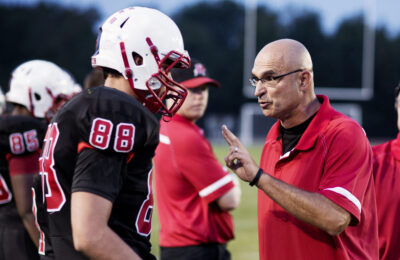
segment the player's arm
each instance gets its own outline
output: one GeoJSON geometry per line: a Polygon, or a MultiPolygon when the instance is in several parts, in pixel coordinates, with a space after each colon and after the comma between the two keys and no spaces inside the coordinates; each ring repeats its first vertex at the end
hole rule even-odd
{"type": "Polygon", "coordinates": [[[108,200],[100,196],[87,192],[73,192],[71,200],[71,217],[74,246],[76,250],[80,251],[92,259],[105,259],[109,260],[116,259],[141,259],[115,232],[108,227],[108,222],[112,208],[112,203],[108,200]]]}
{"type": "MultiPolygon", "coordinates": [[[[297,218],[326,232],[331,235],[337,235],[344,231],[346,227],[350,224],[351,218],[351,214],[324,196],[318,193],[307,192],[273,177],[266,173],[262,173],[257,183],[257,187],[267,194],[274,201],[291,214],[297,218]]],[[[244,181],[251,182],[255,177],[258,171],[259,167],[243,145],[240,142],[238,138],[225,127],[223,127],[223,135],[230,146],[229,154],[225,159],[226,164],[230,168],[244,181]]]]}
{"type": "Polygon", "coordinates": [[[229,211],[234,209],[238,207],[240,203],[241,192],[240,185],[240,184],[236,176],[237,175],[235,175],[231,173],[233,184],[234,182],[234,187],[221,196],[216,200],[216,202],[219,208],[223,211],[229,211]]]}
{"type": "Polygon", "coordinates": [[[173,148],[176,155],[182,155],[180,156],[173,156],[177,161],[177,166],[188,182],[192,184],[199,192],[199,196],[208,203],[211,203],[223,211],[229,211],[239,207],[241,193],[239,181],[233,173],[229,173],[229,171],[219,163],[212,151],[208,142],[206,142],[196,134],[193,134],[184,138],[178,139],[173,148]],[[195,146],[196,150],[193,150],[193,146],[195,146]]]}
{"type": "Polygon", "coordinates": [[[36,153],[25,156],[18,156],[12,157],[9,161],[9,165],[10,179],[17,210],[28,233],[35,245],[38,246],[39,238],[39,232],[35,224],[35,219],[32,210],[32,196],[31,189],[33,181],[34,176],[38,171],[38,162],[37,164],[38,155],[36,153]]]}

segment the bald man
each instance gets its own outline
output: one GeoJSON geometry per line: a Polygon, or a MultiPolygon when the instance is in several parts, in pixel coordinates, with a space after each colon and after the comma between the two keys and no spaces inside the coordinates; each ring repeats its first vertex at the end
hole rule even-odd
{"type": "Polygon", "coordinates": [[[258,54],[255,60],[250,81],[255,88],[255,95],[264,115],[278,119],[269,132],[265,142],[259,167],[237,137],[224,126],[222,128],[223,135],[230,147],[225,162],[241,179],[258,188],[258,214],[260,259],[378,259],[378,243],[376,210],[372,172],[372,155],[370,146],[363,130],[355,121],[331,108],[328,97],[315,94],[314,89],[312,60],[308,51],[301,43],[290,39],[282,39],[266,45],[258,54]]]}

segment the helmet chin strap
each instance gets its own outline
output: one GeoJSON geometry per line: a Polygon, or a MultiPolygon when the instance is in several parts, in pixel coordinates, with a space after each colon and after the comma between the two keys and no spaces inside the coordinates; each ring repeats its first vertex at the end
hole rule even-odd
{"type": "Polygon", "coordinates": [[[33,117],[35,117],[34,112],[34,106],[32,96],[32,92],[30,87],[29,86],[28,92],[30,107],[30,112],[33,117]]]}

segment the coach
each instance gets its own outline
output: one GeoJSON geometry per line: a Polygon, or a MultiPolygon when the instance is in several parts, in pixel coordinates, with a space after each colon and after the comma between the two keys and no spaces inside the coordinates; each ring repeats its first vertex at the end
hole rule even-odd
{"type": "Polygon", "coordinates": [[[377,221],[372,172],[372,155],[370,146],[363,130],[356,122],[332,108],[327,97],[314,94],[313,71],[312,61],[308,51],[301,43],[290,39],[282,39],[266,45],[257,55],[252,71],[251,83],[255,88],[255,95],[264,115],[279,119],[269,132],[265,142],[259,167],[237,138],[224,125],[222,129],[224,137],[230,146],[228,155],[225,159],[227,165],[243,180],[258,187],[258,215],[260,259],[378,259],[378,244],[377,221]]]}

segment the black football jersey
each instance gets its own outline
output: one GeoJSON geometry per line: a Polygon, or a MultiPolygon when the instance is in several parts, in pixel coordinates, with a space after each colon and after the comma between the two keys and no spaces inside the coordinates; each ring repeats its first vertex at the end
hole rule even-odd
{"type": "Polygon", "coordinates": [[[43,223],[43,230],[52,247],[53,252],[56,259],[86,259],[83,255],[75,251],[73,247],[70,214],[70,200],[72,192],[83,191],[93,193],[111,201],[113,206],[108,225],[137,253],[144,259],[156,259],[150,253],[150,243],[151,219],[153,204],[151,184],[152,160],[159,138],[159,124],[157,118],[147,109],[135,99],[120,91],[105,87],[96,87],[84,91],[65,104],[50,123],[44,141],[42,155],[39,161],[41,166],[42,184],[46,198],[45,205],[38,205],[39,223],[43,223]]]}
{"type": "Polygon", "coordinates": [[[9,157],[25,155],[32,153],[39,152],[42,145],[42,142],[46,128],[46,123],[42,120],[37,119],[29,116],[24,116],[1,116],[0,119],[0,215],[1,223],[8,223],[17,221],[21,221],[16,210],[11,187],[8,164],[9,157]]]}

